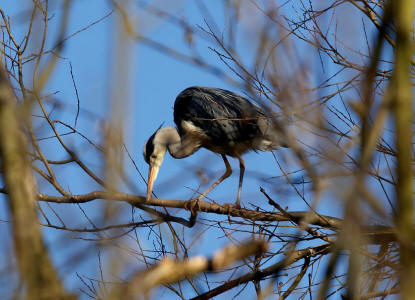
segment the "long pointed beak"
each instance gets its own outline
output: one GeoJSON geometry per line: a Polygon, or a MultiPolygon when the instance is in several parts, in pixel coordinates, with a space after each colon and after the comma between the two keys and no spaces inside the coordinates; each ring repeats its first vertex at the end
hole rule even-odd
{"type": "Polygon", "coordinates": [[[148,201],[151,197],[153,186],[155,180],[158,174],[160,166],[154,165],[150,165],[149,168],[148,178],[147,189],[147,195],[146,200],[148,201]]]}

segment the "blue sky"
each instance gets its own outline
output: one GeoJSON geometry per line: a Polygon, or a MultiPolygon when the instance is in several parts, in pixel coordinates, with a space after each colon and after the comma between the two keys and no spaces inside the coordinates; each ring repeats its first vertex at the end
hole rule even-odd
{"type": "MultiPolygon", "coordinates": [[[[162,124],[173,125],[173,105],[176,95],[186,87],[197,85],[223,88],[243,93],[241,89],[206,71],[168,56],[143,43],[129,41],[126,48],[116,46],[119,42],[117,27],[118,13],[114,12],[107,18],[72,37],[65,45],[56,69],[44,93],[56,93],[55,98],[65,106],[60,117],[73,125],[77,101],[70,72],[71,66],[79,97],[81,112],[77,125],[78,130],[96,142],[101,141],[103,121],[110,119],[114,102],[124,107],[121,113],[124,127],[124,141],[140,172],[146,177],[148,168],[142,157],[142,147],[150,135],[162,124]]],[[[166,155],[153,191],[161,198],[189,199],[200,182],[196,175],[199,168],[212,175],[210,181],[220,176],[225,169],[220,156],[202,149],[189,158],[178,160],[166,155]]],[[[272,192],[279,191],[284,181],[268,180],[263,179],[281,175],[271,153],[250,153],[245,155],[246,171],[241,204],[249,207],[250,203],[265,207],[267,201],[258,189],[260,185],[272,192]]],[[[190,54],[182,30],[170,22],[154,17],[132,5],[130,13],[136,20],[135,28],[142,34],[181,52],[190,54]]],[[[111,12],[112,8],[107,1],[95,0],[79,0],[72,3],[68,34],[75,33],[111,12]]],[[[257,36],[253,25],[261,25],[264,17],[255,13],[251,15],[244,10],[246,21],[240,25],[237,45],[240,50],[241,60],[250,65],[256,50],[255,43],[257,36]]],[[[45,229],[45,235],[57,265],[65,263],[72,251],[78,247],[88,248],[87,243],[68,239],[71,235],[62,234],[55,230],[45,229]]],[[[194,1],[181,0],[173,2],[153,1],[154,6],[162,3],[163,9],[186,20],[196,28],[200,26],[206,29],[204,17],[194,1]]],[[[64,166],[57,173],[74,194],[89,192],[100,188],[94,182],[78,176],[79,170],[70,166],[64,166]]],[[[230,159],[234,174],[208,195],[219,203],[233,203],[236,197],[239,168],[237,160],[230,159]]],[[[197,38],[197,48],[202,58],[210,64],[226,72],[237,79],[209,47],[215,47],[213,39],[202,32],[203,39],[197,38]]],[[[211,254],[215,250],[227,243],[227,239],[219,238],[220,232],[211,231],[197,245],[193,253],[211,254]]],[[[66,141],[73,144],[97,172],[102,166],[102,157],[96,155],[88,143],[81,143],[73,137],[66,137],[66,141]]],[[[208,10],[218,26],[219,32],[225,32],[229,21],[224,15],[224,1],[205,1],[208,10]]],[[[97,277],[97,259],[91,259],[86,263],[74,266],[66,266],[72,275],[64,277],[72,288],[76,282],[75,271],[97,277]]],[[[145,194],[146,186],[127,157],[124,165],[129,181],[133,183],[134,191],[121,186],[124,191],[145,194]]],[[[312,70],[320,67],[317,53],[305,45],[301,45],[295,52],[312,70]]],[[[77,208],[56,207],[57,211],[76,224],[88,224],[77,208]]],[[[305,203],[291,195],[279,198],[279,203],[293,211],[306,209],[305,203]]],[[[24,6],[26,1],[7,2],[3,8],[13,19],[24,6]]],[[[98,219],[102,216],[104,208],[100,202],[84,205],[89,216],[98,219]]],[[[62,159],[63,152],[56,152],[53,141],[47,140],[41,142],[52,159],[62,159]]],[[[357,39],[358,24],[350,23],[344,31],[345,41],[357,39]]],[[[341,213],[333,202],[330,206],[320,205],[320,212],[335,215],[341,213]]],[[[327,77],[336,71],[336,67],[330,66],[328,61],[324,61],[327,65],[326,73],[312,76],[312,81],[327,77]]],[[[51,16],[50,37],[54,37],[60,10],[54,10],[56,14],[51,16]]],[[[292,66],[287,58],[280,67],[288,72],[295,72],[297,66],[292,66]]],[[[197,228],[184,230],[191,237],[199,232],[197,228]]],[[[126,213],[119,218],[124,223],[130,221],[130,215],[126,213]]],[[[288,150],[282,150],[276,155],[284,155],[289,160],[290,154],[288,150]]],[[[40,126],[38,131],[48,137],[48,131],[40,126]]],[[[46,42],[50,46],[56,41],[52,38],[46,42]]],[[[39,180],[39,188],[45,187],[45,183],[39,180]]],[[[253,289],[248,289],[247,295],[253,296],[253,289]]],[[[18,35],[24,27],[16,26],[18,35]]],[[[49,187],[46,192],[57,193],[49,187]]],[[[0,226],[0,230],[5,231],[5,226],[0,226]]],[[[1,219],[8,218],[2,215],[1,219]]]]}
{"type": "MultiPolygon", "coordinates": [[[[63,113],[56,113],[55,117],[73,124],[77,101],[70,73],[72,69],[80,101],[81,111],[77,126],[78,130],[94,141],[99,141],[102,133],[102,120],[108,120],[111,113],[111,97],[121,91],[121,95],[128,96],[124,118],[125,142],[140,171],[146,176],[148,168],[142,157],[142,145],[160,124],[173,125],[173,105],[175,97],[180,91],[189,86],[198,85],[225,88],[240,92],[219,78],[197,67],[178,61],[147,46],[133,41],[129,43],[129,56],[123,59],[115,58],[118,49],[113,45],[118,41],[116,35],[117,13],[113,13],[103,21],[77,34],[66,43],[53,75],[44,91],[45,94],[55,94],[54,98],[63,104],[63,113]],[[122,82],[118,81],[113,77],[119,63],[124,61],[128,65],[123,69],[130,72],[124,76],[129,80],[122,82]],[[113,86],[115,81],[123,86],[113,86]]],[[[212,176],[211,180],[220,176],[224,170],[223,162],[220,157],[205,150],[201,150],[193,156],[182,160],[175,160],[167,155],[154,189],[158,196],[177,199],[188,199],[194,194],[187,187],[194,189],[198,188],[199,180],[194,180],[196,168],[206,169],[212,176]],[[173,190],[161,188],[171,181],[178,187],[173,190]]],[[[79,282],[74,272],[93,277],[97,276],[97,259],[93,257],[97,254],[92,252],[92,259],[80,264],[68,265],[71,257],[80,249],[87,255],[88,243],[72,240],[73,235],[45,228],[44,232],[47,244],[52,251],[52,257],[69,287],[74,288],[79,282]]],[[[258,205],[256,198],[266,202],[259,192],[258,181],[250,175],[260,174],[259,178],[275,176],[280,173],[274,168],[272,155],[268,153],[248,153],[245,158],[247,167],[242,199],[244,205],[253,202],[258,205]]],[[[72,34],[82,29],[111,12],[112,8],[104,1],[73,1],[67,34],[72,34]]],[[[166,21],[160,22],[144,15],[143,34],[163,43],[179,51],[187,52],[181,30],[166,21]]],[[[72,166],[57,167],[57,177],[75,194],[88,192],[100,188],[94,181],[79,177],[79,169],[72,166]]],[[[238,174],[238,164],[236,160],[230,159],[235,174],[209,195],[219,203],[234,202],[236,197],[238,174]]],[[[178,1],[170,12],[186,18],[190,24],[204,26],[204,20],[198,8],[189,1],[178,1]]],[[[95,166],[97,171],[102,162],[85,143],[79,144],[76,138],[68,137],[65,141],[76,146],[90,166],[95,166]]],[[[218,248],[228,243],[227,239],[221,238],[204,237],[194,252],[210,255],[218,248]]],[[[78,209],[65,206],[52,206],[66,221],[71,220],[75,224],[89,224],[78,209]]],[[[223,70],[227,70],[219,61],[217,55],[207,47],[213,41],[206,36],[207,41],[202,41],[198,47],[204,60],[223,70]]],[[[7,14],[11,16],[12,24],[19,22],[18,15],[28,3],[25,1],[7,2],[3,8],[7,14]]],[[[146,186],[138,175],[130,161],[126,158],[125,169],[138,192],[144,195],[146,186]]],[[[64,159],[64,153],[55,151],[57,144],[49,139],[39,142],[51,159],[64,159]]],[[[53,9],[46,49],[56,43],[55,34],[60,10],[53,9]]],[[[220,27],[224,25],[221,1],[212,1],[207,5],[220,27]]],[[[99,203],[83,205],[89,217],[98,219],[105,208],[99,203]]],[[[39,178],[38,185],[39,189],[52,194],[56,193],[39,178]]],[[[50,131],[39,125],[39,137],[46,137],[50,135],[50,131]]],[[[17,25],[15,30],[17,36],[21,35],[27,27],[17,25]]],[[[199,229],[186,229],[191,236],[192,232],[197,233],[199,229]]],[[[126,215],[120,222],[127,222],[131,216],[126,215]]],[[[3,232],[7,233],[7,226],[1,226],[3,232]]],[[[25,82],[31,87],[29,75],[25,82]]],[[[249,48],[249,44],[243,41],[245,47],[249,48]]],[[[60,130],[64,133],[64,128],[57,125],[60,130]]],[[[3,220],[7,219],[7,215],[1,215],[3,220]]],[[[55,3],[51,2],[50,6],[56,8],[55,3]]],[[[140,18],[137,26],[140,31],[140,18]]],[[[47,206],[42,204],[43,209],[47,210],[47,206]]],[[[251,53],[242,53],[248,57],[251,53]]],[[[2,250],[9,252],[10,248],[2,250]]]]}

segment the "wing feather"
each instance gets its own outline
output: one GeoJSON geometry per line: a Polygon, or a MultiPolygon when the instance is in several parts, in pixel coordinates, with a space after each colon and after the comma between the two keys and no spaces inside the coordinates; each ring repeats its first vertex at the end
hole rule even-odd
{"type": "Polygon", "coordinates": [[[174,107],[174,120],[178,128],[181,135],[186,133],[181,125],[183,121],[189,121],[195,126],[199,128],[210,138],[210,142],[217,145],[242,143],[250,141],[261,134],[258,124],[258,119],[264,119],[265,115],[258,107],[242,96],[226,90],[216,88],[194,87],[190,87],[181,92],[176,99],[174,107]]]}

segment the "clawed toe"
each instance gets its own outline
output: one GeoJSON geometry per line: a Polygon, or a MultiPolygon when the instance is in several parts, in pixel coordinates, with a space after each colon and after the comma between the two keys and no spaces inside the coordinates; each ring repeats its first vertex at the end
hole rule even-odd
{"type": "Polygon", "coordinates": [[[200,197],[197,197],[186,202],[184,206],[185,209],[190,211],[191,213],[189,223],[190,224],[189,227],[193,227],[196,222],[196,220],[200,207],[199,205],[200,197]]]}
{"type": "Polygon", "coordinates": [[[239,209],[241,208],[240,201],[240,199],[238,198],[235,203],[234,206],[234,208],[239,209]]]}
{"type": "Polygon", "coordinates": [[[201,199],[200,195],[199,197],[192,199],[186,202],[184,207],[187,211],[188,209],[192,214],[193,215],[197,214],[198,211],[200,207],[199,204],[201,200],[201,199]]]}

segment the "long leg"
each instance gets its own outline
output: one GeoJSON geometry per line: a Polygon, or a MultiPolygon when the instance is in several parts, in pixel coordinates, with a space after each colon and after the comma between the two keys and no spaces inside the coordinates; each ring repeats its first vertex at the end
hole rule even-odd
{"type": "Polygon", "coordinates": [[[226,170],[224,174],[217,180],[206,190],[198,197],[198,199],[202,199],[204,197],[219,184],[224,180],[229,177],[232,173],[232,169],[225,155],[222,154],[222,158],[225,164],[226,170]]]}
{"type": "Polygon", "coordinates": [[[240,171],[239,182],[237,198],[236,203],[237,206],[240,206],[240,201],[242,186],[245,169],[245,164],[242,158],[238,155],[237,157],[239,161],[240,165],[240,171]]]}

